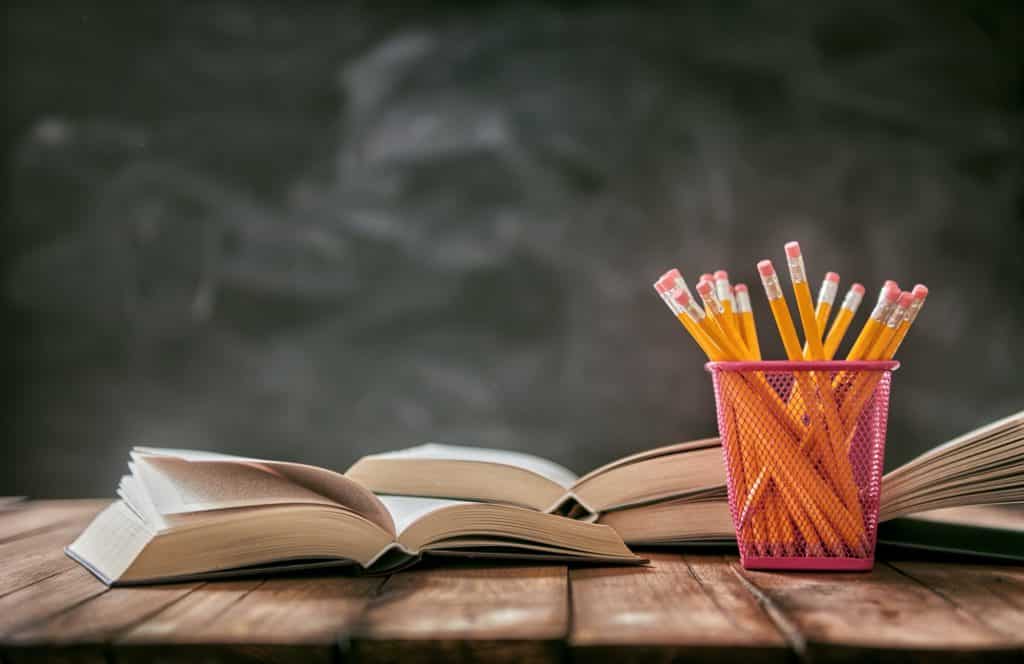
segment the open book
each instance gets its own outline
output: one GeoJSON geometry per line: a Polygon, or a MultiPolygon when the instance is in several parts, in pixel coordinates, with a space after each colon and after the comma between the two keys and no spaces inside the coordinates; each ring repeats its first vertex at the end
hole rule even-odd
{"type": "MultiPolygon", "coordinates": [[[[425,445],[395,452],[367,456],[355,463],[346,474],[372,490],[400,495],[443,496],[472,500],[503,502],[541,510],[563,513],[613,526],[628,544],[669,544],[724,543],[735,540],[727,502],[724,467],[717,438],[662,447],[618,460],[577,479],[572,473],[545,460],[526,454],[446,445],[425,445]]],[[[956,506],[1024,501],[1024,411],[960,436],[901,466],[884,476],[880,519],[886,520],[918,512],[956,506]]]]}
{"type": "Polygon", "coordinates": [[[118,499],[94,520],[66,552],[110,585],[201,578],[285,569],[357,564],[372,571],[388,571],[409,565],[425,554],[460,556],[540,559],[635,564],[643,561],[632,554],[612,528],[506,504],[408,496],[377,496],[356,481],[326,469],[296,463],[278,462],[183,450],[137,448],[131,452],[130,473],[119,482],[118,499]]]}
{"type": "Polygon", "coordinates": [[[534,455],[501,450],[431,443],[393,452],[369,455],[358,460],[345,475],[378,493],[402,495],[439,496],[477,501],[501,502],[540,511],[564,514],[591,520],[602,512],[688,495],[701,494],[725,484],[719,439],[710,438],[656,448],[617,460],[580,477],[563,467],[534,455]]]}

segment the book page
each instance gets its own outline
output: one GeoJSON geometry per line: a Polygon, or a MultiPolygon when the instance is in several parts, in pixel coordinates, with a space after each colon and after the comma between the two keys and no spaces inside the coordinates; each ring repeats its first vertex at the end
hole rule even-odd
{"type": "Polygon", "coordinates": [[[421,518],[431,513],[453,505],[467,504],[467,501],[402,496],[380,495],[379,499],[388,509],[395,523],[396,532],[400,535],[407,528],[421,518]]]}
{"type": "Polygon", "coordinates": [[[621,467],[659,457],[683,453],[720,445],[720,439],[716,437],[708,438],[667,445],[643,451],[617,459],[591,471],[576,481],[577,486],[596,476],[604,474],[621,467]]]}
{"type": "Polygon", "coordinates": [[[221,461],[191,462],[172,457],[133,455],[134,462],[133,469],[152,501],[156,511],[163,515],[282,503],[335,504],[331,500],[279,476],[247,464],[221,461]]]}
{"type": "Polygon", "coordinates": [[[1024,411],[1020,411],[995,422],[985,425],[937,446],[886,474],[886,478],[892,481],[906,474],[912,474],[917,468],[934,462],[947,455],[959,453],[962,448],[971,446],[988,438],[1016,434],[1013,438],[1013,443],[1019,443],[1021,438],[1020,428],[1024,426],[1024,411]]]}
{"type": "Polygon", "coordinates": [[[152,501],[147,490],[136,475],[137,468],[135,463],[129,463],[129,468],[132,474],[122,476],[117,492],[118,496],[150,526],[157,531],[165,529],[168,525],[167,519],[159,513],[152,501]]]}
{"type": "Polygon", "coordinates": [[[306,464],[241,457],[204,451],[164,448],[136,447],[132,453],[133,457],[140,455],[176,459],[190,463],[194,466],[206,465],[247,467],[296,485],[329,501],[347,508],[376,524],[394,535],[394,526],[390,514],[370,490],[342,474],[326,469],[306,464]]]}
{"type": "Polygon", "coordinates": [[[392,459],[419,459],[473,461],[508,465],[533,472],[567,489],[576,481],[577,477],[573,472],[554,462],[529,454],[505,450],[432,443],[425,444],[397,451],[370,455],[365,458],[392,459]]]}

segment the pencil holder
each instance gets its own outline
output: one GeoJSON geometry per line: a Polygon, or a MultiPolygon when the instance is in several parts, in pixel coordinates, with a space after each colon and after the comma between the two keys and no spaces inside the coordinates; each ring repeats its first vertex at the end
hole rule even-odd
{"type": "Polygon", "coordinates": [[[825,570],[871,570],[874,562],[891,374],[899,366],[897,361],[865,361],[791,362],[767,361],[759,362],[711,362],[705,366],[712,375],[727,481],[729,504],[742,564],[746,569],[825,570]]]}

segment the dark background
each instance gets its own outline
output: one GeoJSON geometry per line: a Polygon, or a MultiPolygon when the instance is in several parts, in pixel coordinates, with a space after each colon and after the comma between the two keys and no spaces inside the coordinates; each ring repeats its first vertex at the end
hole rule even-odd
{"type": "Polygon", "coordinates": [[[650,288],[652,280],[673,265],[690,277],[724,266],[752,288],[764,345],[782,356],[753,266],[764,256],[783,264],[782,243],[799,238],[815,285],[828,268],[869,286],[864,315],[884,278],[929,284],[932,295],[900,357],[905,365],[895,377],[888,466],[1024,404],[1024,228],[1021,168],[1021,11],[1017,2],[890,3],[859,7],[809,1],[780,3],[688,2],[685,9],[633,9],[633,3],[507,5],[435,4],[386,9],[343,3],[33,3],[5,10],[5,210],[0,247],[4,405],[0,449],[0,493],[42,496],[111,495],[132,444],[183,446],[307,461],[342,469],[361,454],[432,440],[532,450],[581,471],[625,453],[715,432],[711,387],[698,351],[650,288]]]}

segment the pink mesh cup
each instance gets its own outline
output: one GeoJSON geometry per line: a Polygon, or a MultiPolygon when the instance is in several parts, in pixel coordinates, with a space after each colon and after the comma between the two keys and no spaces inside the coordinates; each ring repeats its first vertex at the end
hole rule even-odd
{"type": "Polygon", "coordinates": [[[891,374],[900,365],[894,361],[762,362],[711,362],[705,366],[712,375],[725,466],[730,510],[743,567],[750,569],[823,570],[871,570],[874,562],[891,374]]]}

